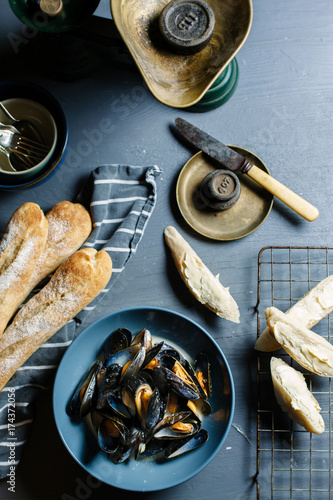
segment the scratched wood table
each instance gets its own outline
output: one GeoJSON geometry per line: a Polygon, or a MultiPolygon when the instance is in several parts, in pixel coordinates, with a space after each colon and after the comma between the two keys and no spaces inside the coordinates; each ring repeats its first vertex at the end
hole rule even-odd
{"type": "MultiPolygon", "coordinates": [[[[0,195],[0,233],[16,207],[27,201],[37,202],[45,211],[61,199],[73,200],[94,167],[107,163],[120,163],[136,165],[158,165],[162,170],[158,183],[158,202],[136,255],[128,264],[118,285],[89,318],[89,323],[109,312],[128,306],[154,305],[168,308],[185,315],[202,325],[218,342],[229,362],[235,382],[236,402],[233,424],[220,452],[204,470],[188,481],[169,490],[142,494],[129,493],[128,498],[156,500],[172,499],[250,500],[256,498],[257,410],[257,356],[253,348],[257,333],[255,308],[257,297],[257,260],[259,251],[266,246],[291,245],[333,245],[332,216],[333,173],[331,148],[333,133],[333,3],[329,0],[253,1],[253,24],[248,39],[238,54],[239,78],[235,94],[222,106],[203,113],[169,108],[158,102],[149,92],[136,68],[131,64],[97,64],[93,71],[74,79],[59,79],[55,72],[46,71],[41,60],[36,66],[36,33],[29,30],[17,19],[7,2],[2,2],[0,22],[1,79],[26,79],[48,88],[60,102],[67,117],[69,129],[69,148],[64,164],[49,181],[32,189],[14,192],[2,191],[0,195]],[[195,151],[179,142],[171,132],[170,126],[178,116],[186,119],[224,142],[248,149],[264,161],[272,175],[318,208],[321,215],[315,222],[307,222],[276,200],[268,217],[256,231],[239,240],[221,242],[201,237],[183,220],[176,203],[175,188],[179,172],[195,151]],[[167,224],[176,225],[214,274],[220,273],[222,283],[229,287],[240,308],[241,322],[237,325],[220,319],[198,304],[180,285],[178,275],[170,263],[162,234],[167,224]],[[116,125],[110,133],[100,133],[100,125],[106,117],[116,125]]],[[[51,388],[37,400],[34,424],[15,476],[15,493],[10,491],[6,480],[0,481],[0,499],[37,500],[101,499],[115,497],[123,492],[95,481],[81,469],[66,450],[58,434],[53,418],[51,388]]],[[[97,14],[110,18],[108,1],[101,1],[97,14]]]]}

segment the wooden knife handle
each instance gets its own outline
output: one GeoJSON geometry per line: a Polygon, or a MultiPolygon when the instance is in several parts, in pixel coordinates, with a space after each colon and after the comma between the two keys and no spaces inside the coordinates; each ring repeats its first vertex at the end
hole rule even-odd
{"type": "Polygon", "coordinates": [[[319,213],[318,209],[299,196],[268,174],[259,168],[253,165],[246,174],[254,180],[286,205],[308,221],[313,221],[318,217],[319,213]]]}

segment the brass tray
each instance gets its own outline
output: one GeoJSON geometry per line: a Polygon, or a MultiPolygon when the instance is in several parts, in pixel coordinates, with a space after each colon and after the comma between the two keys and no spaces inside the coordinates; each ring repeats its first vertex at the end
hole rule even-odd
{"type": "MultiPolygon", "coordinates": [[[[236,204],[228,210],[217,212],[207,209],[201,200],[198,192],[201,181],[207,174],[216,168],[202,152],[197,152],[185,165],[179,175],[176,188],[176,195],[178,206],[183,217],[192,228],[205,237],[217,240],[226,241],[238,239],[248,235],[259,227],[267,217],[273,204],[274,197],[267,191],[246,175],[239,174],[241,189],[240,197],[236,204]]],[[[245,149],[233,146],[228,146],[247,158],[264,171],[269,173],[268,169],[258,157],[245,149]]]]}
{"type": "Polygon", "coordinates": [[[215,29],[210,43],[201,51],[192,55],[181,55],[171,52],[159,31],[158,21],[160,13],[170,0],[148,0],[144,2],[140,0],[110,0],[112,17],[117,28],[122,38],[133,58],[147,85],[154,97],[164,104],[172,107],[183,108],[196,104],[200,100],[241,48],[245,41],[251,28],[253,13],[251,0],[241,0],[234,2],[227,0],[206,0],[215,13],[215,29]]]}

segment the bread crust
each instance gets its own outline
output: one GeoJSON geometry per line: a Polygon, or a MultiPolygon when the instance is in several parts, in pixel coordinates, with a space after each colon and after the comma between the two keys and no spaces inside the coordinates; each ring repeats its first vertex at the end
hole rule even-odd
{"type": "Polygon", "coordinates": [[[48,223],[44,214],[38,205],[34,203],[25,203],[15,211],[8,223],[4,234],[0,242],[0,335],[1,335],[13,314],[26,297],[26,292],[28,284],[35,266],[45,247],[48,231],[48,223]]]}
{"type": "Polygon", "coordinates": [[[300,327],[298,324],[293,322],[287,315],[272,307],[266,310],[266,319],[271,334],[290,356],[302,366],[306,369],[322,377],[333,377],[333,346],[325,339],[321,336],[308,329],[300,327]]]}
{"type": "Polygon", "coordinates": [[[44,279],[58,268],[61,263],[82,246],[89,236],[92,230],[92,222],[89,212],[79,203],[74,204],[68,201],[61,201],[55,205],[47,212],[46,217],[48,224],[48,234],[44,250],[36,264],[28,284],[26,296],[44,279]]]}
{"type": "Polygon", "coordinates": [[[321,409],[317,401],[307,387],[304,375],[280,359],[273,357],[272,356],[270,366],[274,390],[276,398],[283,411],[287,412],[290,417],[309,432],[320,434],[325,431],[325,425],[322,417],[319,413],[321,409]]]}
{"type": "Polygon", "coordinates": [[[195,298],[209,309],[221,317],[239,324],[239,310],[236,302],[231,295],[228,288],[224,287],[219,280],[218,276],[214,276],[188,243],[173,226],[167,226],[164,231],[165,240],[170,249],[177,269],[182,279],[195,298]]]}
{"type": "Polygon", "coordinates": [[[103,250],[98,252],[90,247],[76,252],[61,264],[48,283],[39,293],[34,296],[18,311],[9,327],[5,331],[0,341],[0,390],[4,387],[15,372],[39,347],[85,307],[105,288],[111,276],[112,270],[112,262],[110,256],[103,250]]]}
{"type": "MultiPolygon", "coordinates": [[[[302,327],[310,329],[333,310],[333,275],[332,275],[323,280],[310,290],[296,303],[284,313],[293,321],[296,322],[302,327]]],[[[280,349],[281,347],[275,339],[271,336],[268,328],[265,328],[258,338],[255,344],[255,349],[264,352],[271,352],[280,349]]]]}

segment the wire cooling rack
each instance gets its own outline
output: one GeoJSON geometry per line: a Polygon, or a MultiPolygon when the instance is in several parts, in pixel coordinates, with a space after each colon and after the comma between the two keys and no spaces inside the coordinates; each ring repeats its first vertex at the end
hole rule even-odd
{"type": "MultiPolygon", "coordinates": [[[[268,353],[258,352],[257,383],[258,396],[257,417],[257,499],[264,500],[328,500],[333,499],[332,434],[332,388],[331,379],[317,376],[306,371],[290,358],[284,349],[268,353]],[[294,422],[282,411],[275,398],[270,372],[270,360],[272,356],[279,357],[304,374],[309,388],[321,407],[321,414],[325,422],[325,431],[319,435],[310,433],[294,422]]],[[[257,333],[260,334],[266,325],[264,311],[266,307],[274,306],[285,312],[309,290],[333,272],[333,247],[265,247],[259,252],[258,265],[257,333]]],[[[330,342],[332,313],[312,328],[330,342]]]]}

